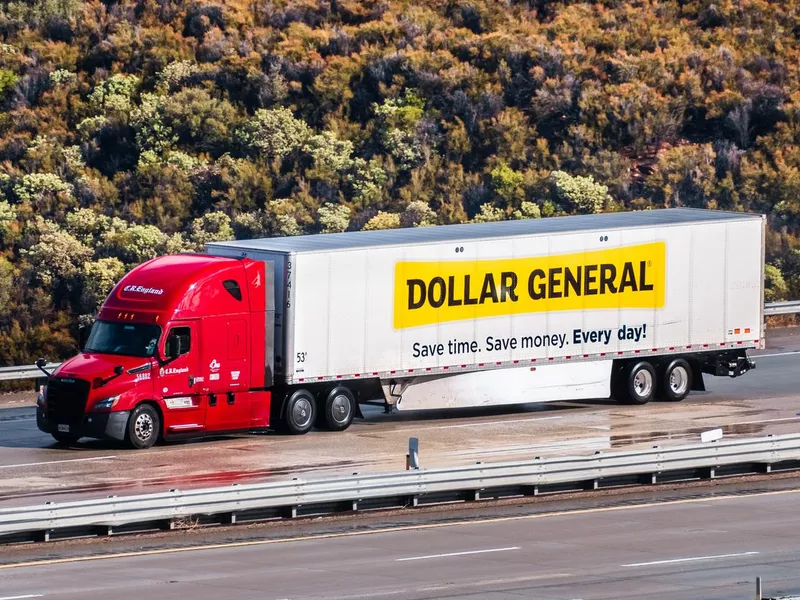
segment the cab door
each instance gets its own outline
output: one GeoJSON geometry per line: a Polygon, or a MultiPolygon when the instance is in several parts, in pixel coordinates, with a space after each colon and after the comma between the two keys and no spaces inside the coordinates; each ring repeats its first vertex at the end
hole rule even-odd
{"type": "Polygon", "coordinates": [[[199,430],[204,428],[206,408],[203,395],[200,358],[201,358],[198,321],[186,321],[169,325],[161,353],[163,357],[155,384],[155,389],[163,399],[164,429],[167,435],[199,430]]]}
{"type": "Polygon", "coordinates": [[[215,341],[205,346],[203,366],[208,384],[209,397],[207,417],[208,429],[216,431],[231,431],[248,429],[251,425],[250,394],[248,394],[250,379],[248,355],[248,335],[247,319],[241,315],[206,319],[203,323],[204,332],[208,332],[208,339],[215,341]]]}

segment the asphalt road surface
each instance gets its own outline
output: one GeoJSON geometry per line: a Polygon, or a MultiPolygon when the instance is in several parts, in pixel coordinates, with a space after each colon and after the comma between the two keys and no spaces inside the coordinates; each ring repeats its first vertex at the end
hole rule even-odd
{"type": "Polygon", "coordinates": [[[0,600],[35,598],[59,600],[131,600],[149,597],[182,600],[324,598],[416,598],[546,599],[729,600],[754,598],[756,576],[762,578],[764,597],[800,594],[800,516],[797,510],[800,490],[783,490],[715,497],[711,496],[667,502],[482,519],[445,524],[423,524],[386,531],[312,536],[297,540],[258,540],[226,544],[204,549],[173,548],[75,560],[45,561],[28,566],[0,567],[0,600]]]}
{"type": "Polygon", "coordinates": [[[0,506],[28,505],[46,500],[58,501],[115,494],[125,494],[266,480],[274,477],[337,475],[343,473],[404,469],[409,436],[419,437],[422,467],[432,467],[488,461],[523,459],[533,456],[577,454],[698,441],[700,431],[721,426],[726,437],[800,432],[800,330],[771,331],[766,354],[757,358],[757,369],[736,380],[706,377],[708,392],[692,395],[682,403],[651,403],[645,406],[620,406],[609,400],[532,405],[507,408],[384,414],[380,408],[370,408],[364,421],[357,420],[346,433],[313,432],[305,436],[243,435],[207,441],[163,445],[144,452],[130,451],[105,442],[87,440],[69,449],[57,447],[49,436],[38,431],[32,406],[0,409],[0,506]]]}

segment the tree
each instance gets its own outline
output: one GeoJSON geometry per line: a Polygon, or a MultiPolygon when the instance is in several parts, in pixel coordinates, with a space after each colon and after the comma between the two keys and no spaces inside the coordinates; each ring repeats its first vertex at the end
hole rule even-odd
{"type": "Polygon", "coordinates": [[[98,311],[101,305],[113,288],[123,277],[126,271],[125,265],[118,258],[112,257],[110,258],[102,258],[95,261],[88,261],[83,264],[81,272],[82,285],[81,302],[84,313],[94,314],[98,311]]]}
{"type": "Polygon", "coordinates": [[[773,265],[768,264],[764,266],[765,286],[765,302],[773,302],[782,301],[786,299],[789,291],[788,287],[779,268],[773,265]]]}
{"type": "Polygon", "coordinates": [[[91,259],[94,252],[68,233],[63,231],[54,230],[41,235],[39,241],[32,245],[29,250],[20,251],[36,268],[32,276],[35,282],[49,289],[60,281],[71,286],[78,274],[82,269],[85,262],[91,259]]]}
{"type": "Polygon", "coordinates": [[[402,227],[408,227],[427,226],[435,224],[437,214],[431,209],[427,203],[418,200],[410,202],[400,217],[400,223],[402,227]]]}
{"type": "Polygon", "coordinates": [[[0,200],[0,249],[10,244],[13,240],[15,232],[17,228],[17,211],[11,204],[4,200],[0,200]]]}
{"type": "Polygon", "coordinates": [[[228,241],[234,239],[234,234],[230,218],[225,213],[219,212],[212,212],[194,220],[192,224],[192,231],[191,240],[197,250],[202,250],[206,243],[217,241],[228,241]]]}
{"type": "Polygon", "coordinates": [[[499,208],[495,207],[490,204],[483,204],[480,208],[480,212],[473,217],[473,221],[477,223],[494,222],[504,220],[504,212],[499,208]]]}
{"type": "Polygon", "coordinates": [[[518,220],[525,219],[536,219],[541,218],[541,210],[539,206],[533,202],[523,201],[520,208],[513,213],[513,218],[518,220]]]}
{"type": "Polygon", "coordinates": [[[677,207],[684,206],[702,208],[716,208],[713,204],[716,180],[715,153],[710,143],[701,145],[688,145],[673,147],[660,154],[655,168],[647,180],[647,184],[653,191],[653,199],[667,207],[677,207]]]}
{"type": "Polygon", "coordinates": [[[347,206],[341,205],[323,205],[318,212],[318,219],[322,227],[322,233],[336,233],[346,231],[350,222],[351,211],[347,206]]]}
{"type": "Polygon", "coordinates": [[[210,240],[519,219],[675,206],[758,212],[768,216],[768,295],[800,299],[800,92],[797,3],[756,0],[745,3],[669,0],[631,4],[618,1],[489,3],[484,0],[406,3],[395,0],[323,3],[294,0],[243,2],[16,0],[0,4],[0,354],[5,362],[73,350],[76,319],[87,319],[106,286],[90,290],[92,277],[107,283],[112,274],[159,254],[193,251],[210,240]]]}
{"type": "Polygon", "coordinates": [[[524,175],[521,173],[512,169],[505,163],[502,163],[491,171],[491,178],[492,188],[503,203],[510,206],[519,206],[525,196],[524,183],[524,175]]]}
{"type": "Polygon", "coordinates": [[[310,128],[302,121],[298,119],[285,107],[275,109],[259,109],[252,118],[248,119],[237,132],[238,141],[247,152],[258,155],[268,159],[282,159],[298,151],[311,135],[310,128]]]}
{"type": "Polygon", "coordinates": [[[127,266],[131,267],[156,257],[163,253],[166,240],[166,235],[157,227],[150,225],[134,225],[128,226],[123,222],[121,227],[113,227],[102,234],[98,250],[99,254],[118,259],[127,266]]]}
{"type": "Polygon", "coordinates": [[[554,171],[551,176],[557,198],[561,202],[580,213],[589,214],[600,212],[610,199],[607,187],[594,181],[593,177],[573,176],[561,171],[554,171]]]}
{"type": "Polygon", "coordinates": [[[395,229],[401,227],[401,218],[399,214],[380,211],[375,215],[362,227],[362,231],[371,231],[389,229],[395,229]]]}

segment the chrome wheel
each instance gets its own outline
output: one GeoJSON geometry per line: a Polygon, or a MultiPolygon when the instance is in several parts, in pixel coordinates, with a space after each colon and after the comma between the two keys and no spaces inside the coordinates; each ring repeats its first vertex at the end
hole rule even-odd
{"type": "Polygon", "coordinates": [[[300,397],[294,404],[292,408],[292,419],[295,425],[300,429],[304,429],[309,425],[313,415],[313,409],[311,401],[305,397],[300,397]]]}
{"type": "Polygon", "coordinates": [[[651,373],[645,369],[641,369],[634,375],[633,387],[637,396],[641,398],[647,398],[652,394],[653,386],[653,378],[651,373]]]}
{"type": "Polygon", "coordinates": [[[153,434],[155,428],[152,416],[146,412],[141,412],[136,418],[134,425],[134,432],[137,438],[143,442],[147,442],[153,434]]]}
{"type": "Polygon", "coordinates": [[[675,396],[683,396],[687,390],[689,379],[688,371],[682,366],[677,366],[670,372],[669,385],[671,390],[675,396]]]}

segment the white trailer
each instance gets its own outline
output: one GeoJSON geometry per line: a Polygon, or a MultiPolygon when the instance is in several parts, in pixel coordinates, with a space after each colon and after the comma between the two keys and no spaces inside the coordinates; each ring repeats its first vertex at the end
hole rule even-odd
{"type": "Polygon", "coordinates": [[[275,334],[269,351],[277,385],[286,393],[282,406],[299,390],[312,394],[338,386],[363,401],[376,394],[389,406],[402,410],[433,409],[616,397],[621,402],[643,404],[652,399],[681,400],[692,390],[703,390],[703,374],[737,377],[755,366],[745,351],[764,346],[763,302],[765,218],[761,215],[690,209],[667,209],[621,213],[209,243],[205,251],[213,255],[244,256],[265,261],[274,275],[275,334]]]}

